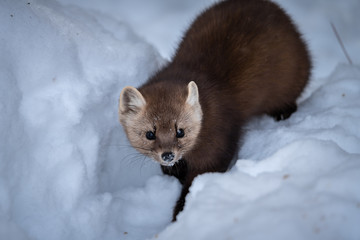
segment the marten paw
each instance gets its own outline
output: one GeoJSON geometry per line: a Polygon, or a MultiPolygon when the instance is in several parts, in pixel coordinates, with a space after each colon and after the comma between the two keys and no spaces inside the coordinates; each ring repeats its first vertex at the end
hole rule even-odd
{"type": "Polygon", "coordinates": [[[174,209],[173,213],[172,222],[175,222],[177,218],[177,216],[179,213],[180,212],[183,210],[185,203],[185,198],[180,198],[177,202],[174,209]]]}
{"type": "Polygon", "coordinates": [[[296,112],[297,108],[297,107],[296,103],[288,105],[285,108],[274,111],[268,114],[271,116],[277,121],[285,120],[289,118],[292,114],[292,113],[296,112]]]}

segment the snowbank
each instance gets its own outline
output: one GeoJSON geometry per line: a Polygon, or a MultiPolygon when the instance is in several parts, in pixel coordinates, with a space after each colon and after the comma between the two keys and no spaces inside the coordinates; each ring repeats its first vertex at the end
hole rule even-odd
{"type": "MultiPolygon", "coordinates": [[[[158,172],[158,166],[136,161],[126,157],[136,152],[129,147],[123,148],[128,144],[119,124],[117,114],[117,99],[122,88],[126,85],[139,85],[152,72],[158,68],[162,60],[154,49],[136,36],[126,25],[99,14],[93,14],[74,7],[64,7],[56,2],[44,1],[9,1],[0,1],[0,113],[0,239],[98,239],[106,233],[108,228],[115,224],[108,224],[113,195],[109,193],[117,191],[130,180],[134,186],[142,186],[148,177],[158,172]]],[[[168,180],[169,184],[173,184],[173,180],[168,180]]]]}

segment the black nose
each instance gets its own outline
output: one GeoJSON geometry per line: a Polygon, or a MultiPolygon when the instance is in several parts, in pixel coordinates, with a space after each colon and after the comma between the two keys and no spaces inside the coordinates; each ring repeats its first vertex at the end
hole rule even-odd
{"type": "Polygon", "coordinates": [[[174,159],[175,155],[171,152],[164,152],[161,156],[162,159],[167,162],[170,162],[174,159]]]}

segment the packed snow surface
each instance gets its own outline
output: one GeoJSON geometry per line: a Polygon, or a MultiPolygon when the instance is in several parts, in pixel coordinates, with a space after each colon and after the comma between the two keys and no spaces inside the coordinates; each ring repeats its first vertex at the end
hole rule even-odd
{"type": "Polygon", "coordinates": [[[360,47],[358,27],[360,4],[357,0],[340,1],[330,0],[278,1],[294,18],[309,44],[315,63],[311,83],[300,99],[298,111],[285,121],[277,122],[266,116],[256,118],[247,125],[238,161],[229,172],[205,174],[196,178],[190,190],[184,211],[179,214],[177,222],[171,223],[172,209],[182,188],[176,179],[162,175],[158,165],[136,152],[130,145],[118,121],[117,113],[118,95],[125,85],[138,86],[165,63],[171,56],[182,32],[199,11],[210,5],[212,1],[181,1],[169,0],[139,1],[94,1],[25,1],[1,0],[0,6],[0,239],[22,240],[147,239],[296,239],[360,239],[360,100],[360,47]],[[330,26],[330,20],[336,26],[353,61],[352,65],[348,64],[330,26]]]}

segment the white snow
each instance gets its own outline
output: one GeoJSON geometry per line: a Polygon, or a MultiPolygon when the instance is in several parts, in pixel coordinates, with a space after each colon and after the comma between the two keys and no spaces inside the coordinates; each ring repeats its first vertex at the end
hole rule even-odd
{"type": "Polygon", "coordinates": [[[127,141],[117,117],[118,96],[122,88],[127,85],[138,86],[171,56],[182,33],[197,13],[214,2],[210,0],[186,1],[167,0],[101,1],[64,0],[60,2],[40,0],[19,1],[1,0],[0,6],[0,239],[24,240],[89,239],[269,239],[360,239],[360,203],[360,66],[360,33],[358,29],[360,2],[356,0],[278,1],[295,19],[308,42],[315,60],[314,75],[300,102],[298,111],[286,121],[276,122],[266,116],[255,119],[246,126],[247,130],[237,163],[227,174],[205,174],[196,178],[188,196],[185,208],[175,223],[171,223],[172,208],[176,201],[181,187],[176,179],[162,175],[157,164],[137,153],[127,141]],[[355,65],[348,64],[330,26],[330,20],[336,26],[355,65]]]}

